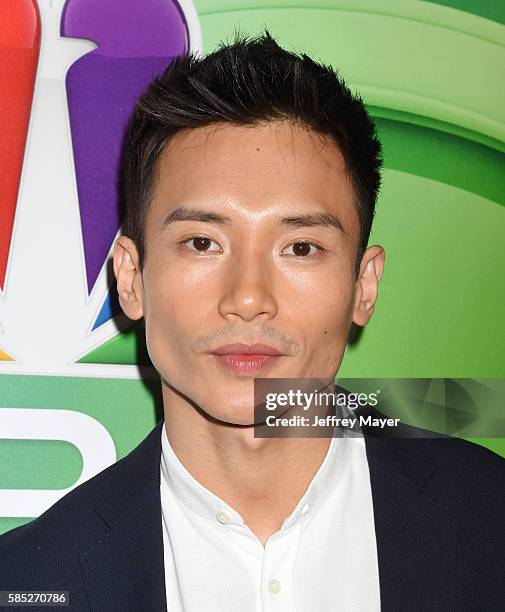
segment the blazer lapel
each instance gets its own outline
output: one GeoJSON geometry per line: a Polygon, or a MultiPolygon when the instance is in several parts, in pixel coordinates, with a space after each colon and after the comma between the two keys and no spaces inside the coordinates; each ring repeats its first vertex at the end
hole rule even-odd
{"type": "MultiPolygon", "coordinates": [[[[419,437],[385,438],[369,427],[363,427],[370,475],[374,512],[382,609],[388,611],[452,609],[458,596],[455,591],[452,570],[458,563],[453,545],[458,539],[454,511],[439,501],[431,498],[425,492],[426,485],[441,467],[434,459],[432,453],[428,452],[433,441],[419,437]]],[[[384,416],[372,410],[372,416],[384,416]]],[[[411,428],[409,434],[416,433],[411,428]]]]}
{"type": "Polygon", "coordinates": [[[91,609],[99,611],[159,611],[167,609],[165,587],[159,469],[161,449],[161,423],[129,456],[116,464],[110,487],[104,486],[102,500],[92,508],[103,523],[103,536],[80,555],[80,561],[91,609]]]}

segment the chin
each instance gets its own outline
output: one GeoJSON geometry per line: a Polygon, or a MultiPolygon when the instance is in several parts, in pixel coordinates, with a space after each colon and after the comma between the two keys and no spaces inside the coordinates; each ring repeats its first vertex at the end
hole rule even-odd
{"type": "Polygon", "coordinates": [[[225,424],[246,426],[250,426],[254,425],[254,402],[252,396],[249,402],[245,402],[243,397],[235,402],[230,402],[230,398],[225,401],[220,401],[209,403],[204,407],[205,412],[212,418],[225,424]]]}

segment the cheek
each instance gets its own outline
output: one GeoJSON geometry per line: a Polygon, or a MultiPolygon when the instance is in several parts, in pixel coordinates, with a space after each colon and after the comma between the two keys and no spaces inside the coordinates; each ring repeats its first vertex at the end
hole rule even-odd
{"type": "Polygon", "coordinates": [[[211,295],[212,284],[210,275],[206,275],[204,269],[188,265],[182,265],[178,262],[162,260],[151,266],[145,277],[145,319],[157,325],[163,324],[169,327],[193,327],[199,316],[205,311],[211,295]]]}
{"type": "Polygon", "coordinates": [[[168,379],[179,370],[188,372],[191,345],[198,333],[197,322],[204,320],[208,306],[208,300],[202,299],[202,294],[191,278],[187,278],[183,272],[166,267],[162,270],[151,269],[145,280],[145,300],[144,304],[147,348],[151,360],[158,371],[168,379]]]}
{"type": "Polygon", "coordinates": [[[310,359],[326,363],[330,363],[341,357],[340,353],[344,351],[347,342],[351,318],[350,313],[352,302],[348,294],[337,303],[320,304],[318,308],[314,308],[310,318],[310,328],[306,328],[307,337],[306,338],[308,350],[307,353],[310,359]]]}
{"type": "Polygon", "coordinates": [[[333,266],[318,273],[303,270],[289,275],[288,282],[285,286],[284,306],[298,322],[301,329],[326,336],[334,336],[343,327],[347,327],[351,318],[355,290],[352,274],[346,267],[333,266]]]}
{"type": "Polygon", "coordinates": [[[304,359],[304,372],[307,377],[336,374],[346,347],[353,309],[354,293],[354,285],[352,275],[346,274],[341,270],[329,274],[322,275],[318,278],[308,276],[302,284],[300,277],[298,284],[291,284],[290,310],[293,327],[300,331],[300,339],[305,344],[304,359]]]}

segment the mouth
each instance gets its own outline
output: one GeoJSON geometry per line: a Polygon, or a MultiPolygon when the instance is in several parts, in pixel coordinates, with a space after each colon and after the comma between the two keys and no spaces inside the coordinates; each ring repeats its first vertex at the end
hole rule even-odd
{"type": "Polygon", "coordinates": [[[243,374],[247,375],[263,373],[272,367],[284,354],[273,347],[262,344],[257,344],[249,345],[238,343],[222,346],[209,353],[221,366],[234,374],[243,374]]]}

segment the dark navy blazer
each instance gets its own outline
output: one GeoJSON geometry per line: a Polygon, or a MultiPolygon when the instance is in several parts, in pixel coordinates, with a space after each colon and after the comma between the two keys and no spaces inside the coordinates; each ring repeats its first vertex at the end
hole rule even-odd
{"type": "MultiPolygon", "coordinates": [[[[423,430],[409,428],[411,438],[383,438],[372,427],[363,427],[370,472],[378,556],[381,604],[382,610],[403,612],[446,611],[505,611],[505,460],[489,450],[464,440],[447,437],[424,437],[423,430]]],[[[70,592],[70,610],[93,610],[99,612],[145,612],[166,610],[160,490],[161,423],[129,455],[68,494],[37,519],[0,537],[0,590],[57,590],[70,592]]],[[[334,610],[345,612],[339,605],[337,592],[334,610]]],[[[223,593],[223,609],[226,605],[226,593],[223,593]]],[[[372,415],[385,416],[373,410],[372,415]]]]}

